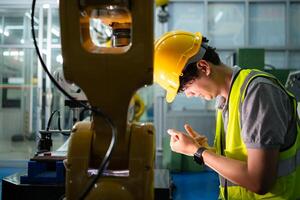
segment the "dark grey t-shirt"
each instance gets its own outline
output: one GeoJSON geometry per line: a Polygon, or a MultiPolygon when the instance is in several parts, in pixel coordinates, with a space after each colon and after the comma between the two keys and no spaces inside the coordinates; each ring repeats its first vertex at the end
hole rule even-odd
{"type": "MultiPolygon", "coordinates": [[[[259,77],[252,80],[247,89],[244,102],[242,106],[241,117],[242,138],[247,148],[269,148],[284,149],[293,144],[296,134],[296,126],[295,122],[291,124],[292,118],[292,106],[289,98],[285,92],[276,84],[271,80],[263,77],[259,77]]],[[[228,121],[228,102],[222,102],[219,97],[217,101],[218,105],[217,106],[223,108],[223,114],[224,128],[226,132],[228,121]]],[[[234,77],[240,69],[236,65],[233,69],[233,75],[231,81],[231,86],[234,77]]]]}

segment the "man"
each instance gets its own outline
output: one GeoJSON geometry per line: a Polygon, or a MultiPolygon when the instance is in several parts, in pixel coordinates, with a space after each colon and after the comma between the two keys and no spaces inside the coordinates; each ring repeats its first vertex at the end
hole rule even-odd
{"type": "Polygon", "coordinates": [[[230,67],[223,64],[215,50],[207,45],[208,41],[199,33],[192,33],[181,31],[175,31],[163,35],[155,44],[154,80],[167,91],[166,100],[171,103],[178,92],[184,92],[187,97],[199,97],[209,100],[217,98],[218,109],[217,113],[216,134],[213,148],[208,146],[206,137],[195,132],[189,125],[184,125],[188,134],[169,128],[171,150],[190,156],[194,156],[195,161],[201,164],[203,163],[217,172],[220,176],[220,198],[225,199],[295,199],[300,198],[300,131],[296,109],[296,102],[293,96],[272,75],[256,70],[242,69],[238,66],[230,67]]]}

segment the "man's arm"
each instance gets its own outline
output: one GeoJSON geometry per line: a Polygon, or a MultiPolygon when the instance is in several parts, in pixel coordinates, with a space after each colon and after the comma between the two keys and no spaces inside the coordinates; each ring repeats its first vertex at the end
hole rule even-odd
{"type": "MultiPolygon", "coordinates": [[[[279,154],[279,150],[275,148],[263,149],[264,148],[257,149],[251,148],[247,148],[248,156],[247,161],[241,161],[233,159],[218,155],[212,151],[208,150],[204,151],[202,155],[205,164],[213,169],[222,176],[230,181],[247,189],[258,194],[264,194],[268,192],[275,182],[277,177],[277,169],[279,154]]],[[[202,146],[197,141],[192,138],[193,134],[188,135],[181,132],[173,129],[169,129],[168,132],[171,137],[170,142],[170,146],[172,151],[190,156],[193,156],[196,152],[198,148],[202,146]]]]}
{"type": "Polygon", "coordinates": [[[268,192],[275,182],[277,175],[277,167],[278,163],[279,151],[274,149],[248,149],[248,158],[247,162],[245,162],[228,158],[218,155],[213,152],[209,151],[204,151],[203,154],[204,163],[213,169],[217,172],[222,176],[230,181],[247,189],[258,194],[264,194],[268,192]]]}

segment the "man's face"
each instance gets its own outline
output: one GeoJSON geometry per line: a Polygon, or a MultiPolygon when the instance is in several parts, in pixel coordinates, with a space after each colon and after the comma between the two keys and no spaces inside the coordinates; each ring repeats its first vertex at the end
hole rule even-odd
{"type": "Polygon", "coordinates": [[[183,89],[185,94],[188,98],[191,97],[198,97],[202,98],[206,100],[210,100],[214,99],[217,95],[216,88],[215,88],[212,80],[207,76],[205,76],[204,74],[200,76],[202,78],[198,78],[187,83],[183,89]]]}

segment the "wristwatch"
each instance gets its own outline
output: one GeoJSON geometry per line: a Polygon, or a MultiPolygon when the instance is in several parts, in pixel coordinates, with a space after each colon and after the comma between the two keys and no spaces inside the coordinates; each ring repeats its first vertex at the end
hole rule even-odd
{"type": "Polygon", "coordinates": [[[207,148],[203,147],[202,147],[198,148],[198,149],[194,155],[194,161],[201,165],[204,164],[203,158],[202,155],[205,150],[207,150],[207,148]]]}

